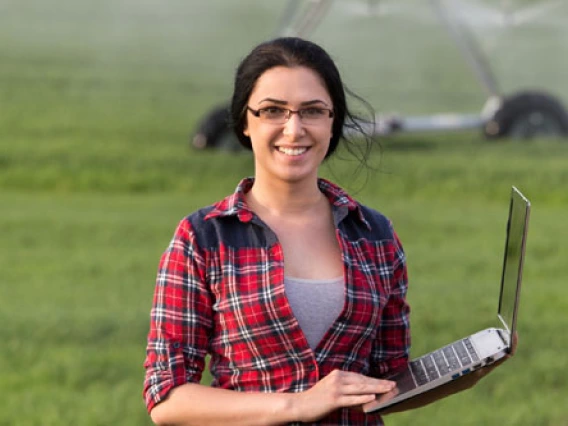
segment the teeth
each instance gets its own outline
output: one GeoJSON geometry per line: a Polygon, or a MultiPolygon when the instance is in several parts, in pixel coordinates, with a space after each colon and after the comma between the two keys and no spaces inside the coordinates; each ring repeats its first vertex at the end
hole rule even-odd
{"type": "Polygon", "coordinates": [[[278,147],[277,149],[281,152],[287,155],[293,156],[297,156],[302,154],[307,151],[307,148],[303,147],[299,148],[292,148],[278,147]]]}

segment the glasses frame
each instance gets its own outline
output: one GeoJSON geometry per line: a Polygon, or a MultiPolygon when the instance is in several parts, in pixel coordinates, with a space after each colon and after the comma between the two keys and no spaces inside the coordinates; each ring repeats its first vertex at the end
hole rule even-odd
{"type": "MultiPolygon", "coordinates": [[[[315,107],[308,107],[297,110],[293,110],[291,109],[278,106],[274,106],[263,108],[256,110],[247,105],[247,110],[251,112],[255,117],[262,119],[260,116],[262,111],[271,108],[276,108],[281,109],[286,112],[285,119],[281,122],[274,122],[273,124],[286,124],[293,114],[298,114],[299,119],[302,123],[306,123],[305,119],[302,117],[301,112],[307,109],[317,109],[328,112],[328,118],[334,118],[334,112],[331,108],[315,107]]],[[[264,121],[269,123],[272,121],[268,120],[264,121]]]]}

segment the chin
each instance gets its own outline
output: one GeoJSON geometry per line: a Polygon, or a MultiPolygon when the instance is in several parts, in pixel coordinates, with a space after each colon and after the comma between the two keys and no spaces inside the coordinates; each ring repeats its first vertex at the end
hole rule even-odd
{"type": "Polygon", "coordinates": [[[317,173],[283,173],[285,174],[280,174],[279,176],[281,180],[286,182],[295,184],[307,181],[316,180],[317,180],[317,173]]]}

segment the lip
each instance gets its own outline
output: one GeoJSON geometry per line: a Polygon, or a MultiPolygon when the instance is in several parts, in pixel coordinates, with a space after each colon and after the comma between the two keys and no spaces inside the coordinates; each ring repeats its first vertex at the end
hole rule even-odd
{"type": "Polygon", "coordinates": [[[292,159],[301,158],[307,154],[307,152],[312,148],[308,146],[285,146],[281,145],[279,146],[275,146],[275,150],[280,154],[286,157],[287,158],[292,159]],[[281,149],[288,150],[305,150],[305,151],[299,154],[295,155],[285,154],[287,153],[281,151],[281,149]]]}

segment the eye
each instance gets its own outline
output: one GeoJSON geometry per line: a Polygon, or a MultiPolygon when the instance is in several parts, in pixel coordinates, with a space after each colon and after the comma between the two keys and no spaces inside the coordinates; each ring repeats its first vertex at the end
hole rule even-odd
{"type": "Polygon", "coordinates": [[[324,116],[327,110],[322,108],[312,107],[308,108],[306,108],[301,110],[301,115],[305,118],[319,118],[324,116]]]}
{"type": "Polygon", "coordinates": [[[263,108],[259,110],[260,114],[264,117],[266,118],[270,118],[281,117],[286,114],[286,110],[282,108],[275,106],[271,106],[269,107],[263,108]]]}

